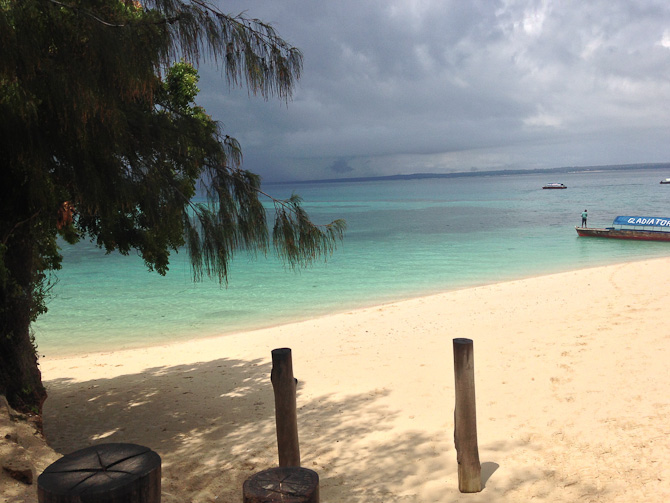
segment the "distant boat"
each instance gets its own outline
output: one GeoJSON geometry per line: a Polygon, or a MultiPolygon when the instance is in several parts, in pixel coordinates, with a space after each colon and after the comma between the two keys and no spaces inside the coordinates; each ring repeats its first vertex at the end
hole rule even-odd
{"type": "Polygon", "coordinates": [[[660,180],[660,184],[670,184],[670,178],[667,178],[661,181],[660,180]]]}
{"type": "Polygon", "coordinates": [[[568,187],[561,183],[548,183],[541,188],[546,189],[565,189],[568,187]]]}
{"type": "Polygon", "coordinates": [[[670,241],[670,218],[656,217],[618,216],[613,221],[612,227],[602,228],[575,227],[579,236],[588,237],[596,237],[633,240],[662,241],[670,241]]]}

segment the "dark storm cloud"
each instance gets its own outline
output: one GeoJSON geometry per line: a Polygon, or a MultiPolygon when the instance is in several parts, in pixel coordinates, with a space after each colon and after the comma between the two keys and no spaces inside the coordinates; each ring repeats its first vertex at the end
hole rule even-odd
{"type": "Polygon", "coordinates": [[[308,179],[330,177],[339,159],[347,159],[347,166],[361,176],[428,171],[444,172],[507,167],[538,167],[670,161],[670,35],[670,3],[650,0],[554,1],[507,0],[503,1],[360,1],[316,2],[309,0],[266,2],[219,2],[224,13],[242,12],[271,23],[284,38],[304,52],[304,71],[290,104],[250,98],[245,90],[227,90],[214,70],[202,69],[202,103],[243,145],[246,168],[260,172],[267,179],[289,178],[308,179]]]}
{"type": "Polygon", "coordinates": [[[337,174],[351,174],[354,170],[347,162],[347,161],[343,159],[339,159],[335,161],[329,168],[329,170],[337,174]]]}

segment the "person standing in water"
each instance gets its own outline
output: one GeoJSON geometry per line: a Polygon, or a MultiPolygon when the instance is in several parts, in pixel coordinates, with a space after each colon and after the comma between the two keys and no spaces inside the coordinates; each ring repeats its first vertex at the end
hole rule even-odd
{"type": "Polygon", "coordinates": [[[586,227],[587,225],[587,211],[586,209],[582,212],[581,217],[581,225],[582,227],[586,227]]]}

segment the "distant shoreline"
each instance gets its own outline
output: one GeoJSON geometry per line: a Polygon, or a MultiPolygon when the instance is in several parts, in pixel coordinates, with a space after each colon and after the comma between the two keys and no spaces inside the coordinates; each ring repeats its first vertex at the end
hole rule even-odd
{"type": "Polygon", "coordinates": [[[423,179],[438,178],[451,178],[497,176],[525,175],[540,174],[583,173],[609,171],[622,171],[656,169],[670,169],[670,163],[638,163],[636,164],[585,166],[568,166],[553,168],[509,169],[444,173],[418,173],[403,175],[395,175],[360,177],[302,180],[263,182],[268,185],[335,183],[368,182],[423,179]]]}

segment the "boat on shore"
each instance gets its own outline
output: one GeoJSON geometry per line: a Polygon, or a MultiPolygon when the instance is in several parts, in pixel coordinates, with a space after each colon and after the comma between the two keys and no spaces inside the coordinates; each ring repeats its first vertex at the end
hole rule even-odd
{"type": "Polygon", "coordinates": [[[566,187],[563,183],[548,183],[541,188],[546,189],[567,189],[567,185],[566,187]]]}
{"type": "Polygon", "coordinates": [[[601,228],[575,227],[578,235],[584,237],[595,237],[634,240],[659,241],[670,241],[670,218],[662,217],[619,216],[615,218],[611,227],[601,228]]]}

